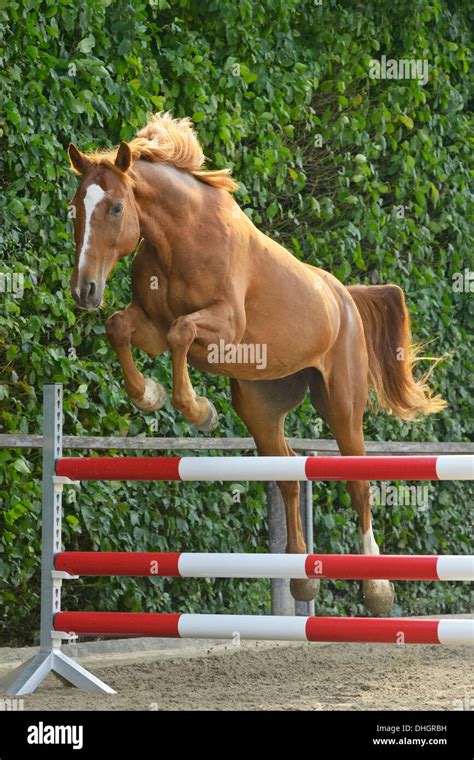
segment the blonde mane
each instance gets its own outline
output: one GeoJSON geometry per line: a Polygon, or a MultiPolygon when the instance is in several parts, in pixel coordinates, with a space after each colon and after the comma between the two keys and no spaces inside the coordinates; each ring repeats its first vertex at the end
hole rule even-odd
{"type": "MultiPolygon", "coordinates": [[[[180,169],[187,170],[198,179],[212,186],[234,192],[239,185],[231,178],[229,169],[215,170],[206,170],[202,169],[205,157],[189,118],[179,118],[175,119],[168,113],[151,115],[150,121],[137,134],[128,144],[134,161],[141,159],[153,162],[160,162],[170,164],[180,169]]],[[[114,164],[118,148],[95,152],[87,157],[98,164],[104,164],[114,169],[125,178],[128,175],[123,175],[114,164]]]]}

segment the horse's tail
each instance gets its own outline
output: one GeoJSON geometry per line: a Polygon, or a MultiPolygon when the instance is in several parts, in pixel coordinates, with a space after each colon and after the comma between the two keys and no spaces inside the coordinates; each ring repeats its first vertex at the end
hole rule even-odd
{"type": "Polygon", "coordinates": [[[418,380],[414,378],[412,370],[419,353],[419,346],[414,345],[411,340],[410,321],[403,292],[400,287],[392,284],[376,286],[351,286],[347,289],[355,302],[363,322],[369,364],[368,383],[375,392],[381,406],[391,411],[403,419],[411,419],[419,415],[424,415],[438,412],[448,405],[440,396],[433,395],[426,382],[431,370],[418,380]]]}

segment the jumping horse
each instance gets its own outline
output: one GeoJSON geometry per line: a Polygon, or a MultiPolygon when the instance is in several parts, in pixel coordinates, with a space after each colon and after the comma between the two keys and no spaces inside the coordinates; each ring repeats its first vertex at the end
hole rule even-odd
{"type": "MultiPolygon", "coordinates": [[[[330,427],[342,455],[364,455],[363,416],[371,386],[381,406],[404,419],[437,412],[446,406],[444,401],[430,392],[425,378],[415,379],[412,372],[417,350],[411,343],[409,318],[402,290],[396,284],[346,287],[332,274],[300,261],[279,244],[257,229],[231,195],[238,188],[228,170],[205,171],[203,151],[188,119],[175,119],[168,114],[154,116],[135,138],[115,149],[85,155],[71,143],[68,151],[73,170],[82,177],[73,198],[76,256],[71,282],[72,297],[81,308],[98,310],[103,300],[105,283],[118,261],[137,249],[132,264],[132,300],[128,307],[108,318],[105,331],[123,370],[126,393],[135,406],[148,413],[161,409],[166,399],[165,387],[139,372],[132,357],[131,345],[154,357],[170,351],[173,375],[172,404],[198,431],[214,430],[219,420],[211,400],[194,392],[187,365],[206,372],[230,377],[233,408],[253,435],[259,455],[295,455],[285,438],[284,425],[287,414],[301,403],[308,390],[313,406],[330,427]],[[265,362],[248,361],[250,353],[216,356],[215,346],[263,346],[265,362]]],[[[301,521],[298,482],[278,482],[285,503],[288,553],[306,553],[301,521]]],[[[372,528],[369,482],[348,482],[348,488],[360,522],[362,553],[379,554],[372,528]]],[[[386,580],[363,581],[364,604],[372,614],[385,614],[393,606],[394,587],[386,580]]],[[[319,580],[291,580],[293,598],[306,601],[316,596],[319,580]]]]}

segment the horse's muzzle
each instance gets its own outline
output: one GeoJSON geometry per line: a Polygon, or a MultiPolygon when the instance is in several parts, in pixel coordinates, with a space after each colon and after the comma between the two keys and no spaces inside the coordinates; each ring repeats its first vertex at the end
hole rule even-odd
{"type": "Polygon", "coordinates": [[[77,284],[77,286],[71,289],[72,295],[77,305],[82,308],[92,310],[99,308],[102,302],[104,287],[103,283],[99,283],[95,280],[86,280],[77,284]]]}

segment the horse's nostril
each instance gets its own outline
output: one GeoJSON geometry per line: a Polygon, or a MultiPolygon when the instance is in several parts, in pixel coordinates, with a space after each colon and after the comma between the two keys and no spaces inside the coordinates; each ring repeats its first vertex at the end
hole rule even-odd
{"type": "Polygon", "coordinates": [[[79,304],[85,307],[91,306],[95,306],[97,297],[98,290],[98,286],[97,281],[93,280],[89,280],[84,282],[73,291],[76,293],[78,292],[79,297],[77,300],[79,304]]]}

